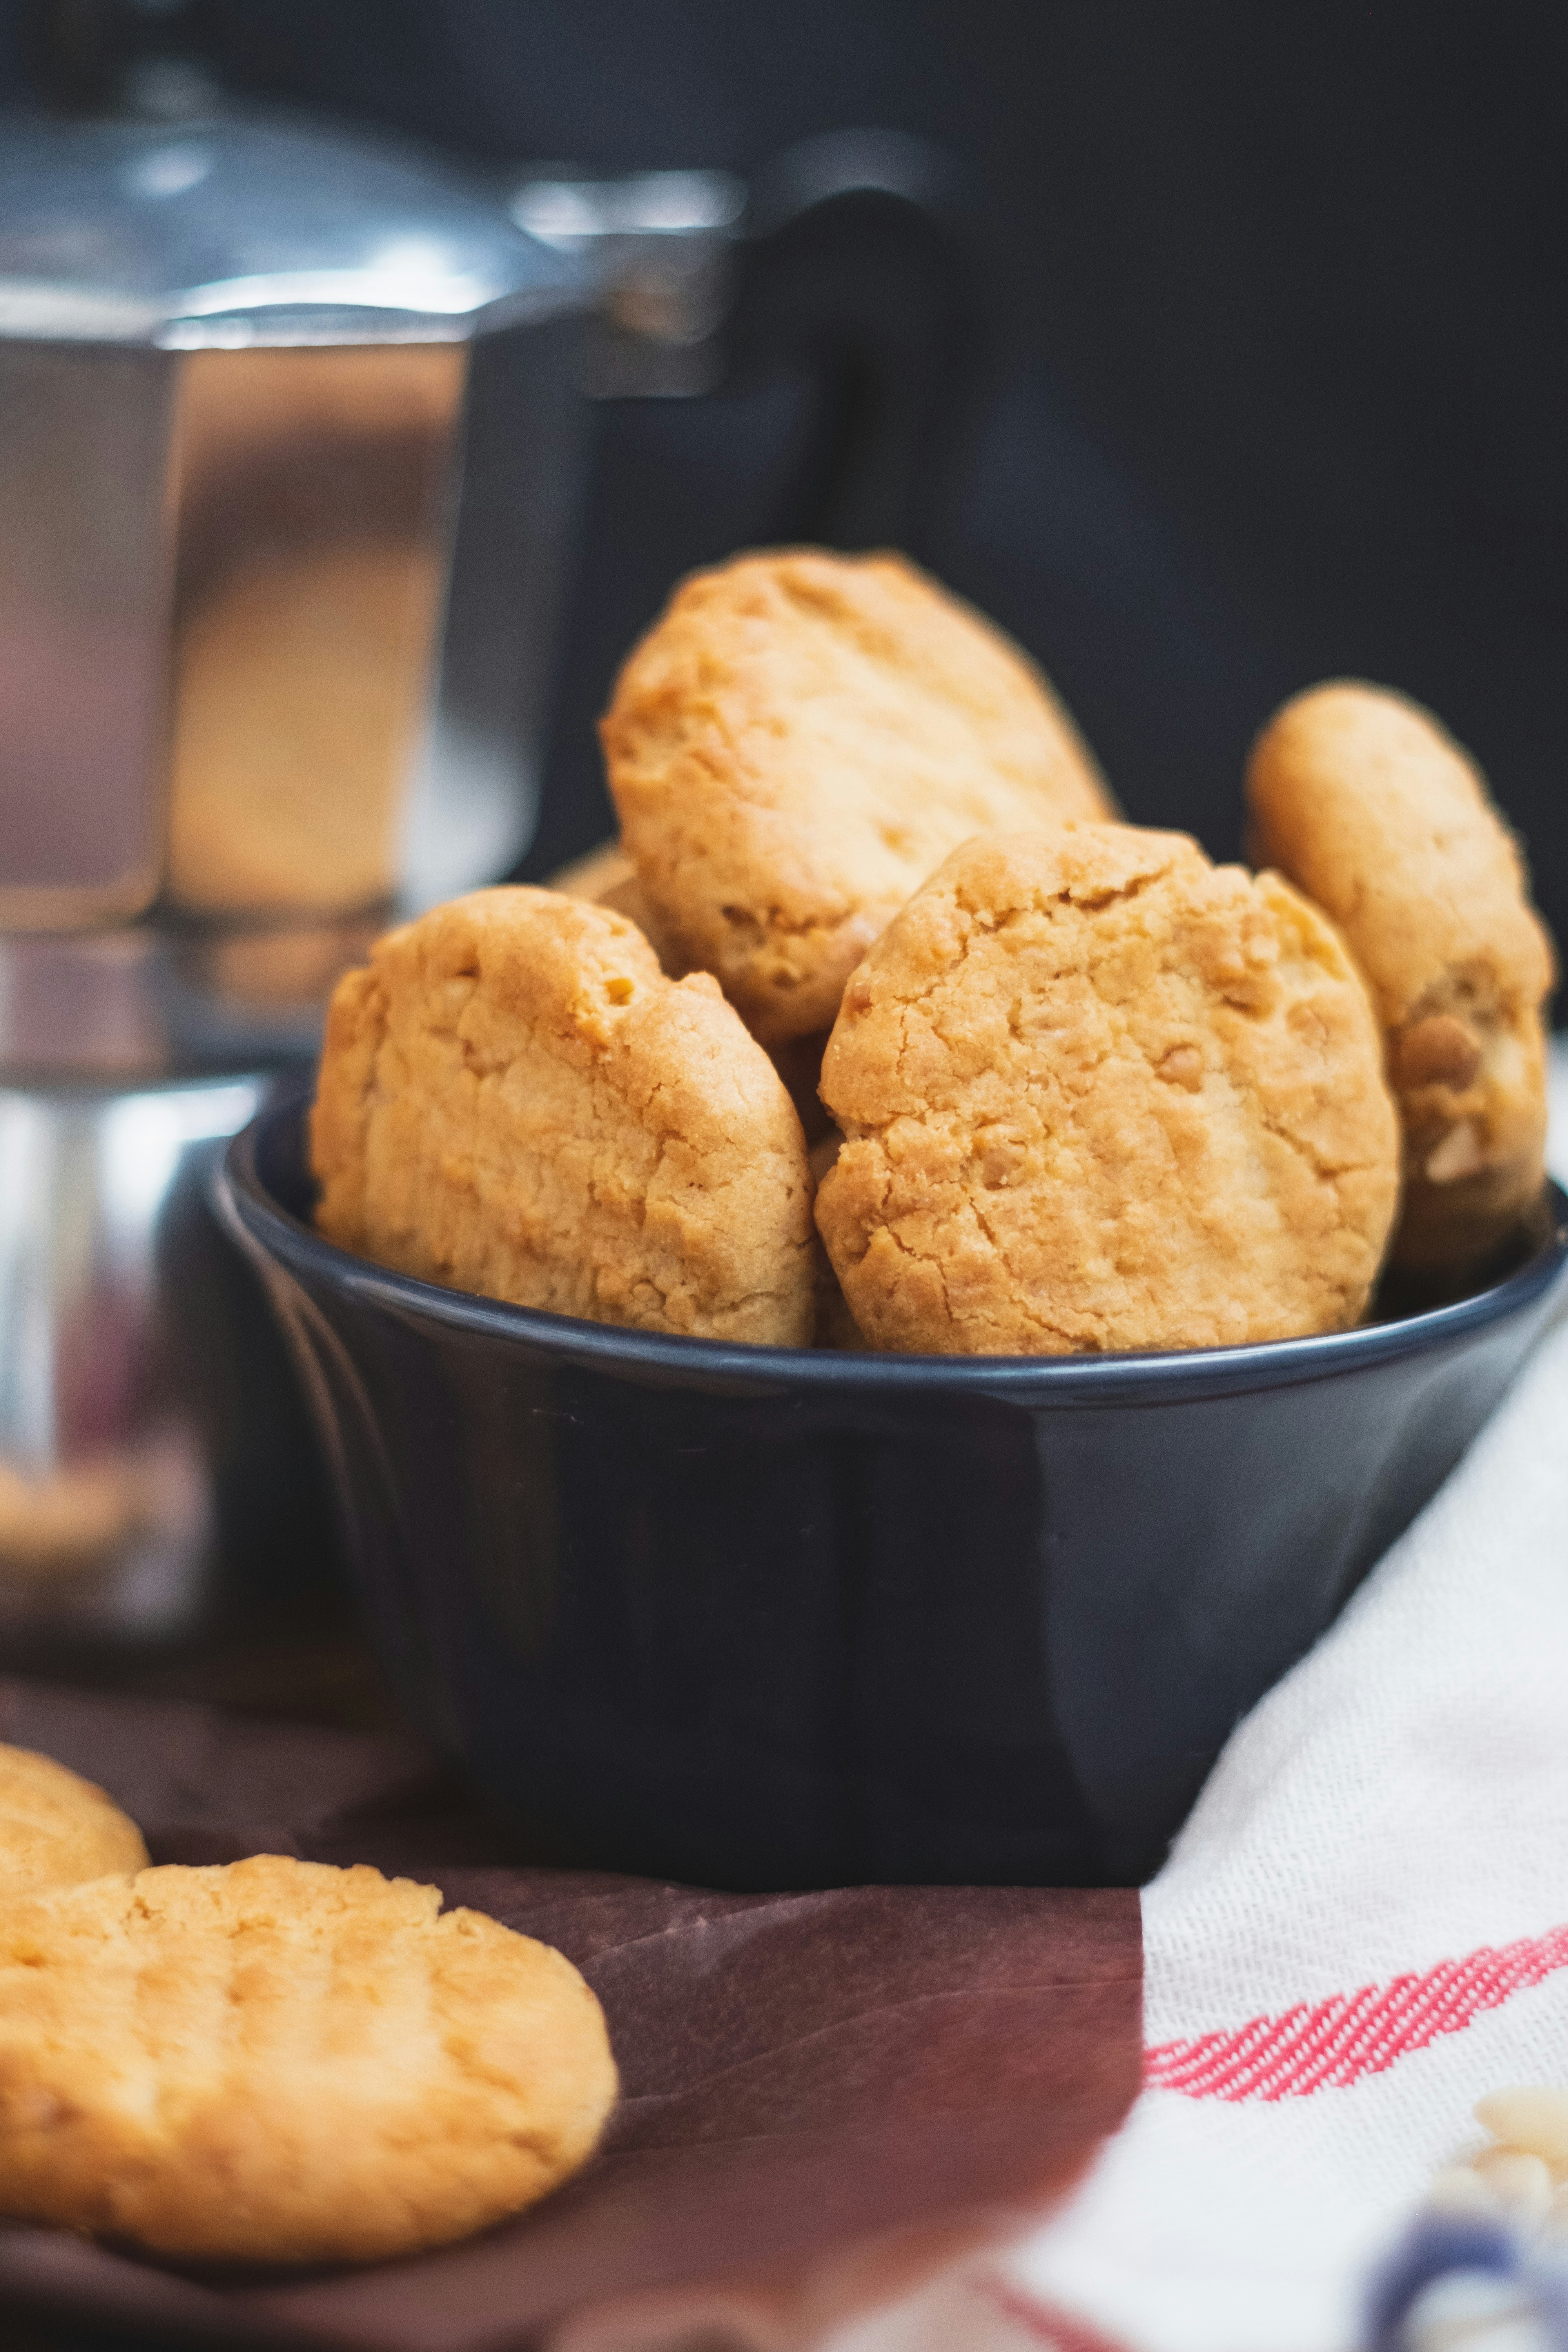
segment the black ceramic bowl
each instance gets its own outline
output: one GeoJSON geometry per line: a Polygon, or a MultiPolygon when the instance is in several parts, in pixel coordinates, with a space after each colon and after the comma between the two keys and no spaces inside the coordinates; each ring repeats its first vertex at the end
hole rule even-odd
{"type": "Polygon", "coordinates": [[[938,1359],[756,1349],[628,1332],[443,1290],[352,1257],[311,1231],[302,1104],[267,1113],[229,1149],[219,1206],[258,1265],[302,1367],[342,1505],[363,1602],[385,1663],[409,1706],[551,1857],[743,1889],[854,1882],[1137,1883],[1152,1872],[1236,1720],[1330,1623],[1363,1572],[1419,1509],[1478,1431],[1541,1325],[1568,1248],[1568,1202],[1555,1189],[1522,1264],[1480,1294],[1430,1312],[1342,1334],[1234,1349],[1090,1359],[938,1359]]]}

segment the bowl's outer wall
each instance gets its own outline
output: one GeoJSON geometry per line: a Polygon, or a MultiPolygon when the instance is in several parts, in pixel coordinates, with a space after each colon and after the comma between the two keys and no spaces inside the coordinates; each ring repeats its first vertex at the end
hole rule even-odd
{"type": "Polygon", "coordinates": [[[228,1197],[305,1371],[373,1630],[404,1700],[552,1858],[743,1889],[859,1882],[1140,1883],[1158,1864],[1235,1722],[1331,1622],[1363,1573],[1427,1499],[1489,1412],[1547,1312],[1545,1283],[1515,1309],[1418,1349],[1287,1384],[1132,1403],[1036,1402],[932,1381],[892,1393],[874,1375],[813,1391],[767,1365],[744,1378],[584,1359],[518,1332],[468,1329],[406,1296],[374,1297],[267,1204],[305,1210],[299,1108],[268,1118],[231,1152],[228,1197]]]}

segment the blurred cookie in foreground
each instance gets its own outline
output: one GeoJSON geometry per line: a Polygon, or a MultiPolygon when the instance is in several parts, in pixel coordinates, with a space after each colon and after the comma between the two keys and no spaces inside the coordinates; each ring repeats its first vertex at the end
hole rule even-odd
{"type": "Polygon", "coordinates": [[[1287,703],[1256,741],[1246,780],[1255,860],[1278,866],[1338,921],[1368,981],[1387,1039],[1388,1066],[1405,1130],[1405,1201],[1393,1254],[1395,1264],[1416,1274],[1456,1273],[1481,1260],[1504,1238],[1543,1184],[1546,1118],[1545,1039],[1541,1010],[1554,978],[1550,940],[1531,902],[1523,861],[1473,761],[1426,709],[1388,689],[1346,681],[1317,687],[1287,703]]]}
{"type": "Polygon", "coordinates": [[[656,922],[685,965],[713,971],[753,1033],[769,1046],[830,1027],[848,973],[889,919],[953,847],[978,830],[1111,814],[1099,771],[1045,679],[1002,634],[897,556],[848,558],[807,549],[749,555],[688,580],[624,667],[601,731],[625,848],[656,922]]]}
{"type": "Polygon", "coordinates": [[[78,1573],[94,1567],[148,1520],[154,1500],[144,1466],[122,1456],[110,1454],[29,1474],[0,1460],[0,1577],[40,1581],[78,1573]]]}
{"type": "Polygon", "coordinates": [[[595,1994],[562,1954],[465,1908],[441,1914],[439,1891],[359,1866],[348,1870],[264,1855],[212,1868],[163,1867],[26,1897],[0,1911],[0,2210],[19,2218],[130,2239],[166,2256],[291,2263],[372,2259],[452,2241],[534,2202],[587,2158],[614,2102],[617,2079],[595,1994]]]}
{"type": "Polygon", "coordinates": [[[514,887],[479,892],[437,908],[378,942],[369,967],[346,974],[331,1001],[312,1125],[312,1165],[321,1188],[317,1223],[332,1241],[409,1275],[520,1304],[648,1330],[787,1345],[808,1344],[814,1318],[812,1187],[801,1125],[773,1066],[705,973],[671,982],[644,936],[626,917],[542,889],[514,887]]]}
{"type": "Polygon", "coordinates": [[[1358,1320],[1375,1279],[1396,1204],[1398,1133],[1365,989],[1330,923],[1279,877],[1214,867],[1188,837],[1112,824],[973,839],[956,852],[892,923],[851,981],[824,1061],[823,1095],[847,1138],[818,1193],[817,1220],[856,1321],[874,1347],[946,1353],[1047,1354],[1223,1346],[1342,1329],[1358,1320]]]}
{"type": "Polygon", "coordinates": [[[0,1916],[11,1900],[39,1889],[94,1879],[111,1873],[134,1873],[146,1866],[148,1856],[140,1830],[100,1789],[49,1758],[21,1748],[0,1745],[0,1916]]]}

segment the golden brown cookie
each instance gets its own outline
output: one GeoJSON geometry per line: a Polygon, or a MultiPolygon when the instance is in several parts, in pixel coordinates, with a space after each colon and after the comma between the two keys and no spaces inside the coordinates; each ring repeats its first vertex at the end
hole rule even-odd
{"type": "Polygon", "coordinates": [[[1553,980],[1550,941],[1531,904],[1522,860],[1473,762],[1428,712],[1391,690],[1344,681],[1316,688],[1286,703],[1256,742],[1247,771],[1254,855],[1287,874],[1339,923],[1368,981],[1386,1036],[1389,1069],[1405,1129],[1405,1199],[1393,1259],[1412,1271],[1457,1271],[1486,1255],[1542,1186],[1546,1117],[1545,1045],[1541,1009],[1553,980]]]}
{"type": "Polygon", "coordinates": [[[655,917],[637,878],[636,870],[618,841],[605,843],[552,874],[545,887],[571,897],[602,905],[628,917],[651,942],[668,977],[679,979],[692,967],[680,957],[655,917]]]}
{"type": "Polygon", "coordinates": [[[1277,877],[1214,867],[1185,835],[1089,824],[1026,835],[981,836],[958,849],[887,929],[850,982],[824,1061],[823,1093],[847,1139],[818,1194],[817,1219],[856,1320],[875,1347],[949,1353],[1060,1353],[1227,1345],[1341,1328],[1358,1319],[1375,1276],[1396,1203],[1398,1140],[1365,989],[1330,924],[1277,877]]]}
{"type": "Polygon", "coordinates": [[[625,916],[533,887],[479,891],[438,908],[378,942],[370,966],[346,975],[332,1000],[311,1129],[321,1229],[340,1244],[417,1277],[533,1307],[650,1330],[776,1344],[808,1344],[813,1322],[811,1183],[800,1123],[773,1067],[707,974],[669,982],[646,939],[625,916]]]}
{"type": "Polygon", "coordinates": [[[597,2000],[563,1955],[467,1908],[441,1914],[438,1890],[377,1873],[264,1856],[216,1868],[165,1867],[27,1897],[0,1909],[0,2210],[22,2218],[131,2239],[167,2255],[268,2262],[363,2261],[461,2237],[536,2200],[587,2158],[616,2096],[616,2072],[597,2000]]]}
{"type": "Polygon", "coordinates": [[[99,1788],[47,1757],[16,1747],[0,1746],[0,1916],[14,1899],[37,1890],[142,1869],[148,1853],[138,1828],[99,1788]]]}
{"type": "Polygon", "coordinates": [[[655,918],[688,966],[712,971],[755,1034],[769,1045],[831,1026],[847,975],[892,916],[956,844],[982,829],[1112,813],[1093,761],[1043,677],[999,632],[896,556],[854,558],[797,549],[748,556],[688,580],[624,667],[601,731],[626,848],[655,918]]]}
{"type": "MultiPolygon", "coordinates": [[[[628,858],[618,842],[608,842],[555,871],[546,887],[625,913],[648,938],[668,977],[680,978],[688,969],[655,919],[628,858]]],[[[831,1126],[817,1092],[826,1031],[786,1039],[768,1048],[770,1056],[794,1103],[809,1146],[826,1135],[831,1126]]]]}

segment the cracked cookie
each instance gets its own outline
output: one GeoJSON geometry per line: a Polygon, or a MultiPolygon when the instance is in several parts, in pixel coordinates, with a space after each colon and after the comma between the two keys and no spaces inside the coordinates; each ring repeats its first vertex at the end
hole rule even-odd
{"type": "Polygon", "coordinates": [[[131,2239],[165,2255],[291,2263],[372,2259],[454,2240],[534,2202],[587,2159],[616,2095],[615,2066],[597,1999],[563,1955],[467,1908],[442,1913],[438,1890],[376,1872],[264,1855],[222,1867],[160,1867],[19,1898],[0,1914],[0,2210],[20,2218],[131,2239]]]}
{"type": "Polygon", "coordinates": [[[1352,681],[1318,686],[1288,702],[1260,735],[1250,755],[1247,788],[1256,856],[1277,866],[1338,921],[1368,981],[1383,1027],[1405,1138],[1405,1201],[1392,1255],[1395,1264],[1418,1274],[1457,1273],[1486,1257],[1543,1184],[1546,1093],[1542,1005],[1553,981],[1550,940],[1530,903],[1524,864],[1473,762],[1428,712],[1397,693],[1352,681]]]}
{"type": "Polygon", "coordinates": [[[626,916],[542,889],[521,887],[481,891],[437,908],[377,942],[369,966],[345,974],[331,1001],[311,1131],[320,1229],[339,1244],[420,1278],[532,1307],[649,1330],[783,1345],[809,1344],[814,1313],[812,1186],[801,1124],[775,1069],[707,973],[670,982],[641,931],[626,916]]]}
{"type": "MultiPolygon", "coordinates": [[[[606,907],[627,916],[650,940],[668,976],[683,977],[687,968],[658,925],[618,841],[604,844],[553,873],[546,887],[606,907]]],[[[828,1134],[831,1126],[818,1095],[822,1055],[828,1034],[825,1031],[787,1038],[767,1048],[799,1116],[809,1146],[828,1134]]]]}
{"type": "Polygon", "coordinates": [[[635,868],[618,841],[605,843],[552,874],[544,887],[575,898],[604,906],[628,917],[651,942],[668,977],[679,979],[693,967],[681,959],[659,926],[638,884],[635,868]]]}
{"type": "MultiPolygon", "coordinates": [[[[688,969],[658,926],[625,855],[616,844],[601,849],[554,878],[552,886],[626,914],[649,939],[668,976],[681,977],[688,969]]],[[[827,1134],[831,1124],[818,1097],[820,1068],[827,1031],[786,1038],[766,1048],[799,1116],[809,1146],[827,1134]]]]}
{"type": "Polygon", "coordinates": [[[623,668],[601,732],[624,843],[657,928],[687,966],[712,971],[755,1035],[769,1046],[830,1027],[847,976],[889,920],[959,842],[982,830],[1112,814],[1094,762],[1043,677],[999,632],[896,556],[850,558],[798,549],[747,556],[687,580],[623,668]]]}
{"type": "Polygon", "coordinates": [[[110,1874],[139,1871],[149,1859],[140,1831],[102,1790],[49,1758],[24,1748],[0,1745],[0,1896],[5,1903],[37,1889],[89,1880],[110,1874]]]}
{"type": "Polygon", "coordinates": [[[965,843],[897,916],[850,981],[824,1061],[823,1095],[847,1138],[817,1195],[817,1221],[855,1319],[874,1347],[946,1353],[1060,1353],[1218,1346],[1338,1329],[1356,1322],[1374,1280],[1397,1201],[1397,1129],[1365,988],[1329,921],[1277,877],[1212,866],[1187,836],[1089,823],[965,843]]]}

